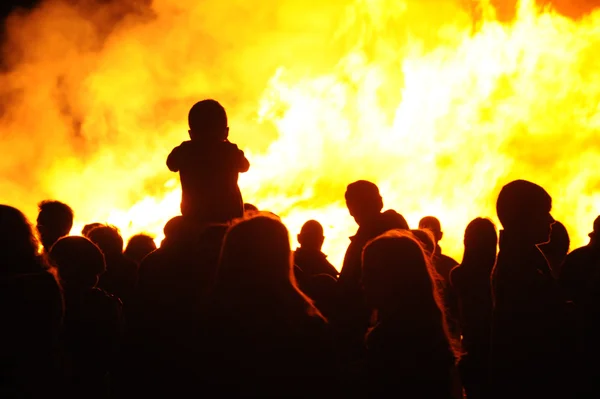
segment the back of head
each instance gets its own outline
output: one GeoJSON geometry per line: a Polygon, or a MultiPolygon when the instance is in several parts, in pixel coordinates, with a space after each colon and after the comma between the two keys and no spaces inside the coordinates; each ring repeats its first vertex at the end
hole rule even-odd
{"type": "Polygon", "coordinates": [[[192,139],[199,138],[209,138],[223,140],[227,138],[227,130],[228,124],[226,112],[223,106],[215,100],[207,99],[198,102],[190,109],[188,117],[190,132],[192,139]]]}
{"type": "Polygon", "coordinates": [[[311,250],[320,251],[324,240],[324,233],[322,225],[318,221],[314,220],[309,220],[302,226],[300,234],[298,236],[298,241],[302,247],[311,250]]]}
{"type": "Polygon", "coordinates": [[[483,261],[489,261],[489,263],[494,263],[497,251],[498,237],[495,225],[491,220],[479,217],[471,221],[466,228],[464,238],[464,244],[465,248],[463,265],[472,261],[475,263],[483,261]]]}
{"type": "Polygon", "coordinates": [[[428,229],[412,229],[411,232],[423,248],[427,256],[430,258],[435,254],[436,246],[436,242],[432,232],[428,229]]]}
{"type": "Polygon", "coordinates": [[[378,188],[374,183],[363,180],[359,180],[347,186],[345,197],[347,206],[351,214],[359,225],[370,218],[380,213],[383,208],[383,201],[378,188]]]}
{"type": "Polygon", "coordinates": [[[97,245],[106,257],[110,257],[120,255],[123,253],[123,240],[118,229],[113,226],[104,225],[96,228],[89,232],[88,238],[95,244],[97,245]]]}
{"type": "MultiPolygon", "coordinates": [[[[432,275],[433,271],[429,260],[419,243],[410,232],[399,230],[394,230],[383,234],[368,243],[363,252],[363,280],[366,296],[370,303],[377,308],[392,311],[402,310],[407,311],[420,305],[426,308],[438,310],[432,275]]],[[[421,312],[422,308],[413,310],[421,312]]]]}
{"type": "Polygon", "coordinates": [[[38,258],[38,248],[39,244],[33,232],[32,227],[23,213],[17,209],[6,205],[0,205],[0,273],[10,273],[29,272],[31,267],[35,264],[38,258]]]}
{"type": "Polygon", "coordinates": [[[94,222],[95,223],[86,224],[83,228],[81,234],[82,232],[82,236],[87,237],[92,230],[98,227],[100,227],[104,225],[102,223],[94,222]]]}
{"type": "Polygon", "coordinates": [[[93,243],[85,237],[69,236],[60,239],[52,248],[50,255],[51,261],[57,268],[61,280],[69,284],[87,286],[95,286],[98,277],[106,270],[104,257],[100,249],[93,243]]]}
{"type": "Polygon", "coordinates": [[[68,235],[72,227],[74,215],[72,210],[67,204],[57,201],[51,200],[42,201],[38,206],[39,208],[39,214],[37,220],[37,227],[40,234],[43,245],[48,251],[50,246],[60,238],[68,235]]]}
{"type": "Polygon", "coordinates": [[[258,287],[289,285],[292,274],[291,252],[288,232],[285,226],[277,219],[267,214],[262,213],[248,219],[240,220],[230,228],[225,237],[222,250],[219,269],[219,281],[229,284],[258,287]]]}
{"type": "Polygon", "coordinates": [[[499,194],[496,205],[497,213],[499,219],[505,230],[522,228],[531,218],[540,213],[549,213],[551,209],[552,201],[548,193],[540,186],[531,182],[523,180],[516,180],[509,183],[502,188],[499,194]]]}
{"type": "Polygon", "coordinates": [[[443,234],[442,232],[440,220],[433,216],[427,216],[422,218],[419,222],[419,229],[427,229],[431,231],[436,242],[441,240],[443,234]]]}
{"type": "Polygon", "coordinates": [[[145,256],[152,252],[156,249],[156,245],[154,241],[153,237],[146,234],[138,234],[131,237],[128,242],[127,246],[124,253],[128,258],[139,264],[145,256]]]}

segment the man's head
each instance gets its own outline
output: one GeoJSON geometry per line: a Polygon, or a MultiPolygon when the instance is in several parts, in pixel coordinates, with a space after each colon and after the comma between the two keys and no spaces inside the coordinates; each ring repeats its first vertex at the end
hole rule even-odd
{"type": "Polygon", "coordinates": [[[519,236],[524,243],[533,244],[547,243],[550,240],[551,226],[554,222],[554,220],[550,213],[552,205],[552,200],[549,194],[540,186],[525,180],[516,180],[504,186],[499,194],[496,205],[498,217],[505,231],[509,231],[513,234],[519,236]]]}
{"type": "Polygon", "coordinates": [[[312,220],[308,220],[303,226],[300,233],[297,237],[298,241],[302,248],[310,250],[319,251],[321,250],[324,240],[324,233],[322,225],[318,221],[312,220]]]}
{"type": "Polygon", "coordinates": [[[188,116],[189,129],[190,136],[192,140],[206,138],[221,140],[227,140],[229,130],[226,112],[223,106],[215,100],[209,99],[197,102],[190,110],[188,116]]]}
{"type": "Polygon", "coordinates": [[[600,216],[599,216],[594,220],[593,227],[593,231],[587,235],[591,238],[590,243],[595,244],[596,244],[600,243],[600,216]]]}
{"type": "Polygon", "coordinates": [[[419,223],[419,229],[427,229],[432,233],[436,243],[437,243],[442,239],[443,235],[440,222],[436,217],[432,216],[426,216],[421,219],[419,223]]]}
{"type": "Polygon", "coordinates": [[[348,185],[345,195],[346,202],[350,215],[353,216],[356,222],[359,226],[380,214],[383,207],[383,201],[378,188],[375,184],[364,180],[360,180],[348,185]]]}
{"type": "Polygon", "coordinates": [[[124,243],[123,239],[118,229],[113,226],[103,225],[92,230],[88,235],[89,240],[98,246],[106,258],[107,257],[112,257],[122,255],[124,243]]]}
{"type": "Polygon", "coordinates": [[[61,202],[52,200],[46,200],[38,204],[39,212],[37,220],[37,227],[44,249],[48,252],[54,243],[63,237],[69,234],[73,224],[73,210],[67,205],[61,202]]]}

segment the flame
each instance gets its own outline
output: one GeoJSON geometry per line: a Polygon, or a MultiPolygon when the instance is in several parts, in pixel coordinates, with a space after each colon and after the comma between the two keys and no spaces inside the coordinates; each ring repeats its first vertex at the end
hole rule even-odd
{"type": "Polygon", "coordinates": [[[307,219],[321,220],[327,235],[324,250],[338,267],[356,226],[344,206],[345,185],[357,179],[370,179],[379,185],[386,207],[398,210],[415,228],[421,216],[436,215],[442,220],[444,251],[460,260],[464,227],[476,216],[495,217],[495,199],[502,185],[516,178],[526,178],[544,186],[554,198],[553,215],[568,227],[573,247],[584,244],[593,219],[600,211],[600,185],[594,173],[600,164],[600,54],[600,10],[573,19],[528,0],[519,1],[514,20],[501,22],[489,1],[433,1],[349,0],[309,6],[302,0],[249,4],[243,2],[155,0],[149,7],[136,7],[134,2],[110,2],[95,7],[49,0],[30,13],[17,13],[8,18],[4,48],[6,71],[0,77],[0,129],[2,140],[0,202],[19,207],[34,219],[37,201],[47,198],[63,200],[76,209],[75,235],[86,222],[104,221],[118,226],[126,237],[142,231],[152,232],[159,242],[165,221],[179,213],[180,192],[178,178],[165,168],[166,155],[187,136],[186,117],[189,107],[200,98],[218,98],[230,112],[231,140],[245,150],[252,168],[239,179],[245,201],[280,214],[293,236],[307,219]]]}

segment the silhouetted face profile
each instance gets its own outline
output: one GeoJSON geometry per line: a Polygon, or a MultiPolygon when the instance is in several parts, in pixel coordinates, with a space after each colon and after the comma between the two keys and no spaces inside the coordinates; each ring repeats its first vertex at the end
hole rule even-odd
{"type": "Polygon", "coordinates": [[[50,255],[51,261],[57,268],[61,280],[67,284],[85,287],[93,287],[97,284],[99,276],[106,270],[105,261],[104,257],[100,249],[88,239],[84,237],[71,236],[62,238],[53,246],[50,255]]]}
{"type": "Polygon", "coordinates": [[[43,245],[46,251],[49,251],[53,244],[60,238],[68,235],[73,225],[73,210],[67,205],[58,201],[44,201],[39,204],[39,212],[37,220],[37,228],[43,245]]]}
{"type": "Polygon", "coordinates": [[[396,310],[422,305],[426,302],[434,305],[433,289],[430,271],[431,266],[421,246],[409,232],[401,230],[392,230],[380,236],[368,243],[363,252],[363,284],[367,301],[372,306],[378,309],[392,312],[396,310]]]}
{"type": "Polygon", "coordinates": [[[593,224],[593,231],[588,235],[590,238],[590,244],[595,245],[597,245],[599,241],[600,235],[600,216],[598,216],[595,220],[593,224]]]}
{"type": "Polygon", "coordinates": [[[117,228],[112,226],[102,226],[94,229],[90,232],[88,237],[90,241],[97,245],[105,256],[108,257],[120,255],[123,253],[123,240],[117,228]]]}
{"type": "Polygon", "coordinates": [[[345,195],[346,203],[350,214],[355,219],[356,223],[360,226],[366,222],[368,222],[378,216],[383,208],[383,201],[377,186],[373,183],[364,180],[360,180],[348,185],[345,195]]]}
{"type": "Polygon", "coordinates": [[[551,196],[540,186],[525,180],[516,180],[504,186],[499,194],[496,206],[499,219],[505,231],[519,237],[521,242],[525,244],[538,244],[548,242],[550,238],[551,226],[554,222],[554,220],[550,213],[552,204],[551,196]]]}
{"type": "Polygon", "coordinates": [[[6,205],[0,205],[0,273],[26,271],[20,269],[24,268],[37,257],[39,244],[34,234],[31,226],[27,220],[24,214],[17,209],[6,205]]]}
{"type": "Polygon", "coordinates": [[[491,220],[483,218],[476,218],[468,224],[464,234],[465,257],[466,258],[472,255],[475,259],[486,259],[491,262],[495,259],[497,252],[498,237],[494,223],[491,220]]]}
{"type": "Polygon", "coordinates": [[[427,229],[431,231],[436,243],[442,239],[443,235],[440,222],[436,217],[430,216],[426,216],[420,220],[419,225],[419,229],[427,229]]]}
{"type": "Polygon", "coordinates": [[[302,248],[314,251],[320,251],[322,247],[324,240],[323,227],[319,222],[314,220],[310,220],[305,223],[302,228],[300,233],[297,237],[300,244],[302,248]]]}
{"type": "Polygon", "coordinates": [[[208,99],[197,102],[191,109],[188,116],[189,130],[190,136],[192,140],[213,140],[222,141],[227,139],[229,130],[226,112],[222,105],[213,99],[208,99]]]}

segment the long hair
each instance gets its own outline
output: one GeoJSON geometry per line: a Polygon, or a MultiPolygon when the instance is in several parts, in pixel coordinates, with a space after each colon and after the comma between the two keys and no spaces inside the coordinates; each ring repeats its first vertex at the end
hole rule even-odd
{"type": "Polygon", "coordinates": [[[466,228],[464,238],[464,245],[465,249],[463,257],[463,261],[460,267],[481,267],[483,263],[488,266],[490,272],[494,265],[497,253],[498,237],[494,223],[488,219],[479,217],[471,221],[466,228]]]}
{"type": "Polygon", "coordinates": [[[5,205],[0,205],[0,273],[24,273],[39,272],[47,269],[48,265],[44,257],[39,253],[40,243],[34,232],[32,226],[22,212],[15,208],[5,205]]]}
{"type": "MultiPolygon", "coordinates": [[[[430,334],[438,336],[448,341],[448,350],[454,350],[454,346],[450,340],[441,298],[435,281],[436,273],[422,246],[410,232],[401,230],[391,230],[370,241],[365,247],[363,253],[363,278],[367,297],[375,298],[374,306],[379,307],[383,319],[390,316],[404,321],[410,321],[413,329],[428,329],[430,334]]],[[[423,335],[428,331],[423,330],[423,335]]]]}
{"type": "Polygon", "coordinates": [[[267,213],[259,213],[250,217],[237,220],[229,229],[225,236],[220,258],[215,287],[215,295],[220,303],[225,303],[236,308],[257,305],[262,306],[261,312],[282,307],[290,311],[289,317],[293,317],[294,311],[322,317],[309,298],[299,290],[294,277],[291,247],[287,228],[275,217],[267,213]]]}

